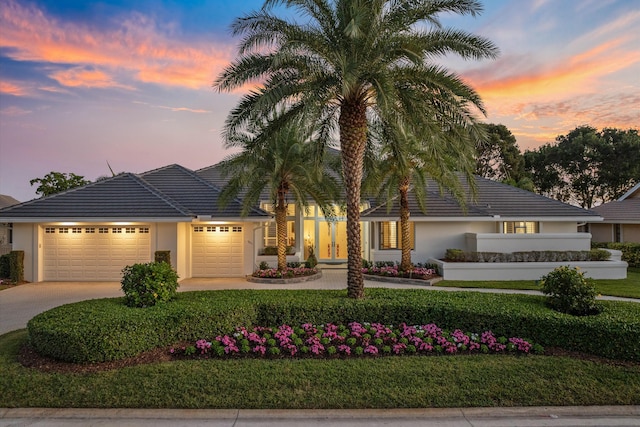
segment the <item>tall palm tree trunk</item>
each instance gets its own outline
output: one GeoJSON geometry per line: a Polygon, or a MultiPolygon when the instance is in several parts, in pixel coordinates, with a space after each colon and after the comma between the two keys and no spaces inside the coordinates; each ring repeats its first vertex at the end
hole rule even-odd
{"type": "Polygon", "coordinates": [[[287,268],[286,251],[287,253],[287,243],[286,239],[287,235],[287,207],[285,201],[285,191],[279,188],[278,195],[278,201],[275,209],[277,242],[277,253],[278,271],[285,271],[287,268]]]}
{"type": "Polygon", "coordinates": [[[410,216],[410,212],[408,200],[409,182],[409,177],[404,177],[399,185],[400,201],[400,216],[401,238],[401,260],[400,269],[403,271],[411,270],[412,266],[411,255],[411,247],[410,224],[409,220],[410,216]]]}
{"type": "Polygon", "coordinates": [[[347,239],[348,261],[347,291],[350,298],[364,298],[364,282],[361,268],[362,264],[360,221],[360,207],[361,185],[363,174],[363,163],[367,134],[366,105],[362,100],[345,100],[341,106],[339,122],[342,166],[346,194],[347,216],[347,239]]]}

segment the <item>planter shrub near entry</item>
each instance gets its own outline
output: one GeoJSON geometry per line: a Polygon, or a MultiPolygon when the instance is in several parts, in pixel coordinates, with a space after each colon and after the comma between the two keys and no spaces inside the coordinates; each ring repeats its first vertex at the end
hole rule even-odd
{"type": "Polygon", "coordinates": [[[127,266],[122,270],[123,276],[121,283],[121,288],[125,294],[126,304],[131,307],[148,307],[156,305],[159,302],[165,302],[174,298],[177,292],[178,284],[178,274],[172,269],[171,265],[165,262],[151,262],[127,266]]]}

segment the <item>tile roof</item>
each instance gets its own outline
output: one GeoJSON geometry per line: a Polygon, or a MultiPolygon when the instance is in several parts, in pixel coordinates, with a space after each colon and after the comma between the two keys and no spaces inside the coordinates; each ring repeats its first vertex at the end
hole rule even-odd
{"type": "MultiPolygon", "coordinates": [[[[129,172],[60,193],[5,208],[0,210],[0,219],[6,218],[12,221],[29,218],[53,220],[101,218],[108,219],[136,219],[143,218],[147,220],[160,219],[183,220],[188,221],[199,215],[210,215],[215,218],[240,218],[240,203],[236,201],[222,211],[217,205],[217,200],[220,190],[216,187],[198,177],[194,172],[176,164],[137,175],[129,172]]],[[[260,217],[269,217],[267,213],[259,209],[254,209],[249,216],[260,217]]]]}
{"type": "MultiPolygon", "coordinates": [[[[210,215],[218,218],[222,217],[229,218],[241,216],[242,206],[240,200],[233,200],[223,209],[217,204],[221,190],[218,186],[202,177],[197,173],[181,166],[175,164],[140,174],[140,177],[167,196],[184,206],[187,206],[194,215],[210,215]]],[[[261,217],[270,215],[256,207],[249,212],[248,217],[261,217]]]]}
{"type": "MultiPolygon", "coordinates": [[[[544,217],[565,218],[586,217],[599,218],[596,213],[505,184],[476,176],[475,181],[477,188],[476,200],[470,200],[470,187],[466,180],[462,181],[467,196],[466,215],[459,203],[448,193],[440,194],[436,182],[430,181],[427,187],[427,199],[425,203],[426,213],[421,212],[415,200],[415,194],[410,199],[411,218],[474,217],[484,217],[488,218],[496,216],[503,218],[533,218],[544,217]]],[[[399,208],[396,202],[389,213],[387,210],[387,203],[383,202],[380,206],[375,206],[362,213],[363,219],[399,217],[399,208]]]]}
{"type": "Polygon", "coordinates": [[[627,199],[615,201],[603,204],[598,206],[591,209],[604,218],[604,223],[633,223],[640,224],[640,198],[627,198],[627,199]]]}
{"type": "MultiPolygon", "coordinates": [[[[216,165],[194,171],[174,164],[139,174],[126,173],[64,192],[8,207],[0,210],[0,218],[12,221],[31,218],[54,220],[93,218],[118,219],[167,219],[188,221],[198,216],[208,216],[227,219],[239,218],[242,210],[241,201],[235,200],[222,210],[217,204],[221,189],[226,183],[216,165]]],[[[414,194],[410,196],[411,213],[414,220],[434,218],[492,218],[497,215],[503,218],[575,218],[599,220],[599,212],[589,211],[504,184],[479,177],[475,177],[478,192],[475,202],[467,204],[466,211],[449,193],[440,194],[438,187],[433,181],[428,185],[426,193],[426,213],[421,212],[414,194]]],[[[400,216],[396,202],[388,212],[386,203],[377,204],[372,200],[372,207],[362,213],[362,219],[390,218],[400,216]]],[[[254,218],[264,218],[270,215],[256,206],[248,215],[254,218]]],[[[469,193],[469,185],[463,181],[465,190],[469,193]]]]}
{"type": "Polygon", "coordinates": [[[0,208],[2,208],[20,203],[18,200],[10,196],[0,194],[0,208]]]}

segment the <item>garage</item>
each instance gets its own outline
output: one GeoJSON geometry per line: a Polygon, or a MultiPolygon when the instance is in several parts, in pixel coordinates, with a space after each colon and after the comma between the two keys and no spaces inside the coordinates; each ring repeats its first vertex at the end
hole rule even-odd
{"type": "Polygon", "coordinates": [[[46,281],[121,281],[121,270],[129,264],[149,262],[151,258],[150,243],[150,226],[130,226],[92,225],[90,226],[50,226],[44,227],[43,245],[43,276],[46,281]]]}
{"type": "Polygon", "coordinates": [[[239,277],[244,275],[244,234],[242,226],[222,225],[224,226],[192,226],[192,277],[239,277]]]}

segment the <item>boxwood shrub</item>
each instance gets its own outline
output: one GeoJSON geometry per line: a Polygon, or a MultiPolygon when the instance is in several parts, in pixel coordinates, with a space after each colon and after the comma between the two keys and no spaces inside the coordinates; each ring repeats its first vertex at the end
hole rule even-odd
{"type": "Polygon", "coordinates": [[[141,310],[127,307],[123,298],[86,301],[58,307],[34,317],[28,324],[30,340],[35,349],[42,354],[66,361],[78,363],[109,361],[136,355],[145,350],[203,338],[211,339],[219,334],[232,332],[237,326],[276,326],[282,324],[367,322],[424,324],[433,322],[444,328],[477,331],[491,330],[497,335],[524,337],[544,346],[560,347],[615,359],[640,361],[640,306],[636,303],[603,301],[603,312],[596,316],[575,317],[546,308],[543,296],[490,294],[474,292],[429,292],[417,289],[368,289],[366,300],[346,299],[344,291],[281,290],[273,291],[249,290],[208,291],[179,293],[176,299],[164,305],[141,310]]]}

